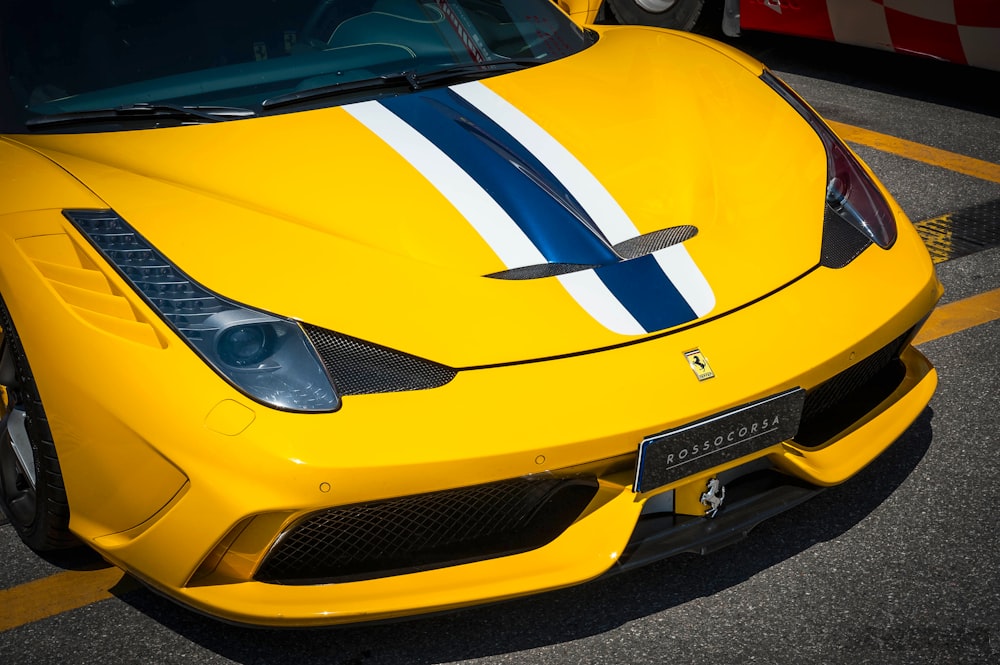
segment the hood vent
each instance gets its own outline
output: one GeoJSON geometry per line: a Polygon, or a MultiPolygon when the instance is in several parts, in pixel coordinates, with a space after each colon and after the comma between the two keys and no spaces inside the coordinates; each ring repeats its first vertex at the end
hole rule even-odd
{"type": "MultiPolygon", "coordinates": [[[[659,230],[622,241],[612,246],[615,253],[622,261],[639,258],[690,239],[697,235],[699,229],[690,225],[683,225],[659,230]]],[[[597,265],[569,263],[546,263],[513,268],[485,275],[489,278],[511,280],[529,280],[555,276],[600,267],[597,265]]]]}

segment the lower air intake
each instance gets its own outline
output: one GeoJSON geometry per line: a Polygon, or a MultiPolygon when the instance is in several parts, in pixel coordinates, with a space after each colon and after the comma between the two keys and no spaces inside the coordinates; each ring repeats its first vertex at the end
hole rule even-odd
{"type": "Polygon", "coordinates": [[[297,585],[355,581],[397,575],[514,554],[541,547],[556,538],[581,514],[598,490],[595,478],[532,478],[528,477],[371,503],[339,507],[308,515],[283,534],[268,554],[254,578],[262,582],[297,585]]]}
{"type": "Polygon", "coordinates": [[[905,376],[905,368],[900,360],[900,355],[913,334],[911,329],[876,352],[824,382],[807,391],[799,430],[794,440],[805,446],[818,446],[847,427],[873,409],[899,386],[905,376]]]}

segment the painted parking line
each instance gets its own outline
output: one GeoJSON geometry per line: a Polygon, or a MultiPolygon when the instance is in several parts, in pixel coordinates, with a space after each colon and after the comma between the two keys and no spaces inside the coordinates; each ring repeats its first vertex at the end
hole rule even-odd
{"type": "Polygon", "coordinates": [[[944,337],[979,325],[1000,319],[1000,288],[961,300],[937,307],[924,325],[913,343],[920,344],[944,337]]]}
{"type": "Polygon", "coordinates": [[[95,570],[70,570],[8,589],[0,590],[0,632],[73,610],[139,588],[140,584],[116,567],[111,566],[95,570]]]}
{"type": "MultiPolygon", "coordinates": [[[[1000,244],[1000,200],[991,200],[914,223],[926,245],[935,263],[974,253],[1000,244]]],[[[855,126],[828,120],[829,125],[846,141],[862,145],[892,154],[991,182],[1000,183],[1000,165],[855,126]]]]}
{"type": "Polygon", "coordinates": [[[901,156],[913,160],[936,166],[991,182],[1000,183],[1000,164],[974,158],[854,126],[832,121],[827,121],[831,128],[845,140],[901,156]]]}

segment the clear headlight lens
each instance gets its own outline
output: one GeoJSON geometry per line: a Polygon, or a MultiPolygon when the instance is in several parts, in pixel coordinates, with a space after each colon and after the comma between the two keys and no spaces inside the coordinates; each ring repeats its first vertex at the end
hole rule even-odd
{"type": "Polygon", "coordinates": [[[257,401],[276,408],[297,411],[324,412],[336,410],[340,403],[331,381],[309,340],[296,322],[249,308],[212,293],[186,276],[113,211],[68,210],[63,212],[119,272],[207,363],[236,387],[257,401]]]}
{"type": "Polygon", "coordinates": [[[828,158],[828,182],[826,194],[827,206],[842,219],[856,228],[882,248],[887,250],[895,243],[897,232],[895,218],[888,203],[880,190],[855,156],[813,110],[792,90],[770,72],[765,71],[760,78],[788,102],[815,130],[823,142],[828,158]]]}

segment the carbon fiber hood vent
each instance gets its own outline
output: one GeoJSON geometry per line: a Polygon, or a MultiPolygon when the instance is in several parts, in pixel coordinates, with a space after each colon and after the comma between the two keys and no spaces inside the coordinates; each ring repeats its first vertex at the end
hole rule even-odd
{"type": "MultiPolygon", "coordinates": [[[[623,260],[633,259],[648,255],[660,250],[686,241],[697,235],[699,229],[690,225],[683,225],[659,230],[622,241],[612,246],[615,253],[623,260]]],[[[512,280],[526,280],[550,277],[595,268],[599,265],[568,263],[546,263],[515,268],[484,275],[490,278],[512,280]]]]}

